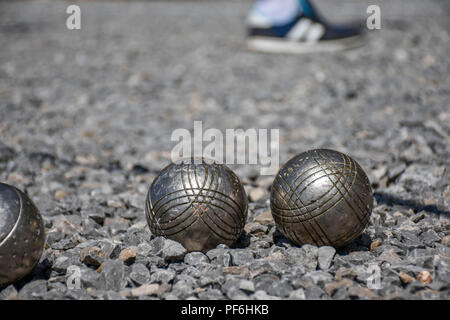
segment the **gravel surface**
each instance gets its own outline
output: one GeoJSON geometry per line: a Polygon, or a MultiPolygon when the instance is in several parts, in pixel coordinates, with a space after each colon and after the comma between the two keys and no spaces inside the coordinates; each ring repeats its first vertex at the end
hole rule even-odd
{"type": "MultiPolygon", "coordinates": [[[[300,56],[258,54],[245,51],[244,19],[251,2],[81,2],[82,30],[69,32],[65,26],[67,2],[0,2],[0,180],[26,191],[42,211],[48,240],[40,263],[27,278],[0,290],[0,298],[39,299],[450,299],[450,190],[449,182],[450,128],[449,32],[448,1],[397,1],[382,2],[382,30],[370,32],[366,47],[346,52],[300,56]],[[250,197],[248,222],[245,233],[233,249],[222,245],[205,253],[188,253],[179,243],[151,236],[144,216],[144,201],[150,182],[169,161],[172,146],[171,133],[175,128],[193,129],[193,120],[203,120],[203,128],[280,128],[280,163],[305,150],[324,146],[349,154],[361,164],[371,180],[375,201],[370,225],[354,243],[337,251],[330,247],[294,246],[276,230],[269,208],[269,190],[272,177],[260,176],[257,166],[230,166],[241,178],[250,197]],[[380,287],[369,289],[373,277],[379,270],[380,287]]],[[[319,6],[334,19],[364,17],[368,2],[357,0],[346,0],[344,4],[322,1],[319,6]]]]}

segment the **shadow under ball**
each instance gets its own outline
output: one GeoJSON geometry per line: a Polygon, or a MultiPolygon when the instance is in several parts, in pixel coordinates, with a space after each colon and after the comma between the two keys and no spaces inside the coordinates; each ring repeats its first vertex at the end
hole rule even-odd
{"type": "Polygon", "coordinates": [[[173,163],[162,170],[152,183],[147,196],[145,209],[148,223],[152,233],[157,236],[162,236],[179,242],[189,251],[206,251],[214,248],[219,244],[225,244],[229,246],[235,243],[242,233],[247,217],[248,203],[245,191],[239,179],[233,171],[223,164],[218,164],[204,159],[195,164],[194,158],[173,163]]]}
{"type": "Polygon", "coordinates": [[[37,208],[26,194],[12,186],[6,184],[0,183],[0,287],[14,282],[21,279],[29,273],[39,261],[43,251],[45,240],[45,232],[42,218],[37,208]]]}
{"type": "Polygon", "coordinates": [[[336,151],[325,149],[316,149],[299,154],[286,163],[277,174],[273,183],[271,193],[271,209],[274,220],[279,230],[284,236],[297,245],[312,244],[319,246],[328,245],[338,248],[347,245],[360,236],[368,223],[373,206],[373,195],[368,177],[358,163],[347,155],[336,151]]]}

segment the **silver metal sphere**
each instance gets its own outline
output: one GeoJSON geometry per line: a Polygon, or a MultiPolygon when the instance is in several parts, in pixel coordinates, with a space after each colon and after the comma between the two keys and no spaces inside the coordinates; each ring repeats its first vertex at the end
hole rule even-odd
{"type": "Polygon", "coordinates": [[[222,243],[230,246],[241,236],[247,217],[248,202],[245,191],[238,177],[225,165],[202,160],[197,165],[192,158],[174,163],[163,169],[153,182],[149,190],[145,208],[147,219],[151,232],[157,236],[163,236],[179,242],[189,251],[206,251],[213,248],[222,243]]]}
{"type": "Polygon", "coordinates": [[[368,224],[373,205],[373,195],[368,177],[356,161],[344,154],[336,151],[325,149],[316,149],[299,154],[286,163],[277,174],[272,186],[271,195],[271,209],[276,225],[283,235],[297,245],[301,245],[307,243],[319,246],[330,245],[337,248],[345,246],[357,238],[368,224]]]}
{"type": "Polygon", "coordinates": [[[27,275],[35,266],[38,263],[44,248],[45,238],[44,227],[41,215],[36,207],[26,194],[12,186],[6,184],[0,183],[0,287],[16,281],[27,275]]]}

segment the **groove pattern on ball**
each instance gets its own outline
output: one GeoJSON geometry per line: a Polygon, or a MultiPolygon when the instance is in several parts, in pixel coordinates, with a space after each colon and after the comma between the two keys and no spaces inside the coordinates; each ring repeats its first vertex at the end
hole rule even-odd
{"type": "Polygon", "coordinates": [[[28,274],[39,261],[44,247],[45,239],[44,227],[41,215],[36,207],[26,194],[15,188],[6,184],[0,183],[0,287],[19,280],[28,274]]]}
{"type": "Polygon", "coordinates": [[[193,158],[169,165],[163,169],[153,182],[148,192],[145,210],[150,230],[154,235],[163,236],[181,243],[188,251],[206,251],[215,247],[221,243],[232,245],[239,237],[243,230],[247,216],[247,198],[243,186],[233,171],[224,165],[202,160],[196,164],[193,158]]]}
{"type": "Polygon", "coordinates": [[[347,245],[361,235],[369,220],[373,205],[373,195],[367,176],[357,162],[347,155],[336,151],[325,149],[318,149],[305,152],[294,157],[283,166],[277,174],[273,183],[271,193],[271,211],[278,228],[284,236],[296,244],[301,245],[307,243],[317,245],[330,245],[336,247],[341,247],[347,245]]]}

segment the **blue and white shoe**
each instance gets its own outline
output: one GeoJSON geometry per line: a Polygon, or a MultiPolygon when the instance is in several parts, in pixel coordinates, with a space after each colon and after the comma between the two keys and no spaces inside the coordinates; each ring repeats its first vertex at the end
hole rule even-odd
{"type": "Polygon", "coordinates": [[[326,52],[335,51],[357,47],[364,44],[363,30],[362,26],[358,24],[336,25],[331,24],[321,17],[308,0],[300,0],[297,13],[292,15],[288,21],[274,23],[272,19],[255,8],[250,13],[247,20],[248,37],[247,42],[248,49],[255,51],[299,54],[303,53],[326,52]]]}

